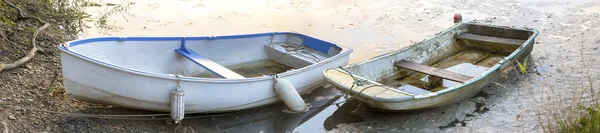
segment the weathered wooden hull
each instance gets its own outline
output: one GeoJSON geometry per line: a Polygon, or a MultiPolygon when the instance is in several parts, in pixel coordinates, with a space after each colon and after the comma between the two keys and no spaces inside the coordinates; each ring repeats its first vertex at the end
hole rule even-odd
{"type": "MultiPolygon", "coordinates": [[[[521,61],[531,53],[534,43],[534,39],[537,35],[538,31],[532,30],[516,29],[496,26],[466,23],[461,23],[450,28],[440,33],[436,36],[402,49],[379,56],[363,62],[349,65],[343,69],[337,68],[325,70],[323,74],[327,81],[337,86],[338,91],[346,92],[354,98],[366,103],[371,107],[384,110],[399,111],[420,110],[438,107],[458,102],[471,97],[480,91],[486,85],[501,76],[504,70],[512,66],[517,61],[521,61]],[[428,64],[430,65],[450,57],[451,52],[456,48],[450,44],[457,42],[455,37],[462,33],[468,33],[505,38],[516,38],[524,41],[519,47],[514,49],[509,55],[505,56],[495,64],[491,65],[480,73],[471,75],[473,78],[465,82],[439,90],[422,94],[411,93],[380,83],[385,77],[389,77],[393,73],[397,73],[398,68],[394,67],[394,62],[402,60],[409,60],[418,63],[428,64]],[[364,80],[365,85],[361,86],[352,83],[350,76],[347,71],[360,80],[364,80]],[[377,86],[373,87],[368,88],[368,86],[377,86]]],[[[482,46],[488,44],[468,42],[475,47],[482,46]]]]}
{"type": "MultiPolygon", "coordinates": [[[[135,109],[158,111],[170,111],[171,93],[177,86],[177,78],[174,74],[181,75],[180,85],[185,93],[185,113],[234,111],[256,107],[282,100],[273,90],[274,79],[267,72],[260,76],[255,76],[239,79],[225,79],[211,76],[209,71],[185,58],[174,51],[181,46],[181,37],[103,37],[77,40],[60,45],[63,76],[66,93],[73,98],[90,102],[110,104],[135,109]]],[[[347,65],[351,49],[343,47],[300,34],[288,32],[269,33],[210,37],[188,37],[187,48],[194,50],[209,59],[228,68],[241,64],[258,60],[270,60],[294,67],[276,74],[281,78],[288,80],[296,89],[297,93],[304,93],[324,82],[321,72],[328,68],[333,68],[347,65]],[[314,52],[314,57],[304,56],[300,54],[287,54],[289,49],[274,45],[278,43],[288,43],[312,48],[307,52],[314,52]]],[[[249,66],[242,66],[235,69],[246,70],[249,66]]]]}

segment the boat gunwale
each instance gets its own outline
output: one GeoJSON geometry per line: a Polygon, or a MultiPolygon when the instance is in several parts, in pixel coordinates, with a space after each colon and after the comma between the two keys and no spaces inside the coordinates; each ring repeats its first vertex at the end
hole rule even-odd
{"type": "MultiPolygon", "coordinates": [[[[489,24],[485,24],[465,22],[461,22],[460,24],[457,24],[442,31],[437,33],[435,37],[428,38],[400,49],[390,52],[376,56],[370,59],[348,65],[344,68],[348,68],[361,65],[377,60],[397,54],[398,52],[405,51],[409,49],[418,45],[422,45],[422,43],[435,39],[441,34],[453,31],[462,26],[470,26],[468,25],[483,26],[497,28],[501,28],[513,30],[520,30],[533,32],[526,41],[509,55],[505,57],[501,60],[495,65],[487,70],[483,73],[473,78],[462,84],[456,85],[449,88],[434,92],[425,94],[418,95],[414,95],[414,99],[404,99],[404,100],[389,98],[369,97],[369,99],[378,101],[395,102],[399,102],[420,99],[428,98],[452,92],[481,80],[496,71],[504,68],[503,64],[507,61],[512,61],[518,55],[522,53],[524,48],[531,47],[533,44],[533,40],[539,35],[539,31],[534,29],[517,28],[513,27],[501,26],[489,24]]],[[[349,88],[340,87],[346,90],[349,88]]],[[[458,32],[464,32],[463,30],[458,32]]],[[[331,69],[336,69],[335,67],[331,69]]]]}
{"type": "MultiPolygon", "coordinates": [[[[190,40],[207,40],[230,39],[249,38],[253,37],[272,36],[282,34],[291,34],[299,36],[303,38],[309,38],[331,44],[341,49],[341,51],[335,55],[316,63],[307,66],[277,74],[278,76],[283,77],[290,76],[307,71],[329,63],[348,55],[353,52],[353,49],[336,44],[296,32],[265,32],[261,33],[240,34],[232,35],[210,36],[192,36],[185,37],[185,36],[161,37],[156,36],[146,37],[126,37],[114,36],[94,37],[78,39],[66,42],[58,45],[58,49],[65,53],[69,54],[83,60],[109,68],[139,75],[167,79],[175,80],[178,78],[173,74],[166,74],[147,71],[143,71],[105,62],[97,60],[79,53],[70,49],[71,46],[81,45],[92,42],[113,41],[176,41],[174,40],[180,41],[184,37],[189,41],[190,40]]],[[[235,83],[259,81],[272,80],[272,77],[267,77],[267,76],[238,79],[208,78],[196,77],[181,76],[181,81],[209,82],[212,83],[235,83]]]]}
{"type": "MultiPolygon", "coordinates": [[[[328,69],[323,72],[326,81],[347,90],[346,92],[348,93],[347,95],[352,95],[362,97],[367,97],[367,98],[383,102],[388,102],[405,101],[415,99],[417,95],[403,91],[391,88],[388,86],[384,85],[381,87],[389,90],[406,95],[402,97],[388,98],[383,98],[372,95],[370,95],[363,93],[357,92],[352,89],[344,87],[342,87],[343,85],[336,81],[332,80],[326,77],[331,77],[327,73],[327,71],[333,71],[333,70],[349,75],[347,76],[351,76],[361,79],[359,80],[364,80],[374,85],[382,85],[381,83],[362,77],[358,75],[351,74],[339,68],[331,68],[333,69],[328,69]],[[354,94],[348,94],[352,92],[354,94]]],[[[344,92],[346,91],[341,91],[344,92]]]]}
{"type": "MultiPolygon", "coordinates": [[[[532,47],[534,39],[539,35],[539,31],[534,29],[529,29],[519,28],[500,26],[489,24],[480,24],[468,23],[464,23],[464,24],[480,26],[484,26],[496,28],[506,28],[512,30],[520,30],[533,32],[525,42],[518,48],[512,52],[509,56],[505,57],[501,60],[495,65],[491,68],[487,70],[483,73],[478,76],[477,76],[462,84],[455,86],[451,88],[445,89],[435,92],[435,94],[439,95],[451,92],[472,84],[480,80],[501,69],[504,69],[504,66],[503,66],[506,61],[513,61],[517,55],[521,54],[525,48],[530,47],[532,47]]],[[[415,99],[431,97],[436,95],[427,95],[426,93],[424,97],[417,97],[416,95],[415,99]]]]}

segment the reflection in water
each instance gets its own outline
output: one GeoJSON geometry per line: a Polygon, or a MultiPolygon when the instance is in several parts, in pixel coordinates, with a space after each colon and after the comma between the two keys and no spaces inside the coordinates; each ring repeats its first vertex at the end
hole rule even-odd
{"type": "MultiPolygon", "coordinates": [[[[309,94],[303,96],[306,102],[310,104],[311,109],[303,113],[285,113],[281,111],[287,107],[281,102],[279,103],[238,112],[228,115],[218,116],[206,119],[187,119],[182,122],[185,126],[191,126],[195,131],[206,132],[257,132],[269,133],[274,132],[278,133],[283,132],[320,132],[334,128],[337,124],[363,121],[360,116],[352,114],[351,111],[358,107],[358,102],[350,102],[346,103],[345,100],[339,92],[331,88],[318,88],[309,94]]],[[[193,117],[193,115],[188,115],[189,117],[193,117]]]]}
{"type": "Polygon", "coordinates": [[[359,122],[363,120],[363,118],[352,113],[352,111],[358,108],[359,104],[360,103],[356,100],[352,101],[350,101],[346,103],[342,106],[329,117],[326,119],[324,125],[325,129],[330,130],[334,128],[339,124],[344,123],[352,123],[359,122]],[[348,117],[350,116],[355,116],[353,117],[348,117]]]}
{"type": "MultiPolygon", "coordinates": [[[[88,25],[101,24],[109,24],[104,26],[94,26],[87,29],[80,37],[115,36],[210,36],[240,34],[280,31],[294,31],[354,49],[349,63],[365,60],[383,53],[409,45],[411,41],[421,40],[431,33],[418,33],[413,31],[405,25],[396,24],[390,27],[386,25],[377,25],[378,17],[386,13],[376,11],[366,12],[358,11],[341,13],[335,8],[325,8],[318,5],[326,6],[325,1],[316,1],[309,5],[297,2],[260,0],[256,1],[222,0],[184,1],[154,0],[109,0],[114,3],[127,8],[104,16],[104,12],[120,7],[108,6],[96,6],[86,7],[86,11],[98,20],[106,20],[101,22],[89,22],[88,25]],[[381,30],[389,31],[389,33],[380,31],[381,30]],[[354,16],[365,16],[358,18],[354,16]]],[[[440,20],[436,22],[452,24],[450,20],[440,20]]],[[[107,0],[91,0],[103,4],[107,0]]],[[[390,20],[388,23],[397,23],[390,20]]],[[[344,7],[344,11],[349,10],[344,7]]]]}

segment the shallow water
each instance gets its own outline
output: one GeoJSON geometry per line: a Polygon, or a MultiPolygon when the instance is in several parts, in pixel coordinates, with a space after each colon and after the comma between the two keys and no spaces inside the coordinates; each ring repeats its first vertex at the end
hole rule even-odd
{"type": "MultiPolygon", "coordinates": [[[[393,27],[384,27],[395,22],[390,18],[386,18],[385,12],[362,12],[352,5],[327,8],[322,8],[329,5],[324,5],[312,3],[308,4],[301,1],[238,1],[228,0],[220,1],[150,0],[140,1],[114,0],[110,1],[98,0],[99,3],[110,3],[121,4],[123,7],[111,6],[90,7],[86,9],[97,18],[102,18],[102,12],[113,9],[121,9],[125,11],[106,16],[106,23],[114,25],[114,27],[91,27],[79,37],[116,36],[208,36],[280,31],[294,31],[350,48],[354,50],[351,56],[350,63],[358,62],[402,47],[425,38],[428,32],[415,32],[406,25],[397,25],[393,27]],[[382,16],[378,18],[367,17],[367,14],[382,16]],[[237,4],[229,4],[233,2],[237,4]]],[[[318,88],[311,93],[303,96],[312,109],[306,113],[288,114],[281,112],[286,106],[281,103],[247,110],[231,115],[218,116],[211,119],[201,119],[183,120],[184,125],[189,126],[196,130],[205,130],[209,132],[283,132],[287,131],[310,132],[322,132],[333,128],[342,123],[352,123],[362,121],[361,117],[350,112],[358,107],[358,101],[345,103],[345,99],[341,97],[342,94],[331,88],[318,88]]],[[[276,73],[286,71],[292,68],[270,61],[264,61],[236,66],[227,66],[244,76],[261,76],[270,73],[276,73]],[[248,70],[249,66],[256,69],[248,70]]],[[[196,76],[209,77],[216,77],[209,73],[196,76]]],[[[451,20],[443,20],[437,22],[453,24],[451,20]]],[[[93,21],[87,25],[94,25],[93,21]]]]}
{"type": "MultiPolygon", "coordinates": [[[[92,27],[79,36],[84,37],[111,36],[211,36],[279,31],[294,31],[354,49],[350,63],[361,61],[385,52],[400,48],[416,41],[424,39],[428,32],[415,32],[403,25],[399,25],[392,27],[383,27],[382,22],[389,23],[388,21],[379,21],[375,18],[367,18],[367,14],[380,16],[383,12],[363,12],[355,10],[353,6],[339,10],[339,8],[319,8],[326,5],[312,3],[310,4],[299,1],[270,1],[266,0],[254,1],[237,1],[233,0],[213,1],[194,1],[176,0],[172,1],[160,0],[146,0],[142,1],[124,0],[97,0],[101,2],[121,4],[123,6],[110,6],[88,7],[88,12],[92,13],[94,18],[101,18],[104,12],[114,9],[121,9],[125,12],[118,12],[107,16],[106,23],[115,26],[96,27],[92,27]],[[347,19],[346,15],[354,18],[347,19]]],[[[450,19],[437,22],[452,24],[450,19]]],[[[386,20],[385,15],[378,19],[386,20]]],[[[98,23],[91,22],[87,25],[93,25],[98,23]]]]}
{"type": "MultiPolygon", "coordinates": [[[[578,58],[574,56],[580,45],[590,49],[589,54],[596,53],[592,38],[598,34],[580,29],[597,30],[597,19],[571,15],[584,14],[600,14],[599,7],[596,0],[578,0],[566,1],[544,0],[502,1],[480,1],[476,2],[429,0],[375,1],[338,1],[334,0],[312,1],[285,0],[281,1],[240,1],[226,0],[222,1],[160,0],[131,1],[123,0],[96,0],[102,3],[110,3],[125,4],[133,1],[126,13],[110,15],[107,22],[118,27],[106,29],[93,27],[81,36],[88,37],[111,35],[120,36],[195,36],[235,34],[276,31],[295,31],[355,49],[349,63],[359,62],[377,55],[407,46],[413,42],[418,42],[452,25],[452,14],[461,12],[465,21],[478,20],[482,22],[521,27],[531,27],[541,31],[532,55],[539,65],[533,67],[551,80],[563,77],[570,77],[578,67],[568,67],[580,63],[578,58]]],[[[341,123],[355,123],[341,125],[332,132],[338,131],[411,132],[455,132],[467,131],[476,132],[488,131],[493,132],[538,132],[541,128],[537,120],[539,116],[530,108],[542,105],[534,100],[543,98],[537,93],[546,91],[540,77],[529,78],[533,83],[533,87],[529,89],[537,94],[526,94],[527,87],[519,82],[519,78],[511,77],[486,86],[485,90],[472,98],[453,105],[412,114],[390,114],[357,112],[363,117],[357,117],[351,110],[355,110],[358,103],[342,103],[340,108],[323,101],[343,102],[343,99],[329,98],[340,93],[318,95],[312,94],[304,96],[311,105],[327,105],[310,119],[308,113],[301,116],[287,115],[282,114],[283,104],[276,104],[245,111],[241,114],[220,116],[213,119],[202,119],[184,120],[184,124],[193,127],[196,132],[246,132],[275,132],[293,129],[302,132],[319,132],[341,123]]],[[[92,13],[112,8],[111,6],[88,7],[92,13]]],[[[558,89],[560,94],[572,89],[565,86],[565,80],[559,80],[564,89],[558,89]]],[[[554,95],[552,99],[568,100],[554,95]]],[[[95,18],[101,17],[96,14],[95,18]]]]}
{"type": "MultiPolygon", "coordinates": [[[[310,109],[306,112],[300,113],[285,113],[282,111],[286,108],[284,104],[280,103],[237,112],[227,113],[224,115],[212,117],[209,119],[192,119],[182,121],[183,126],[188,126],[198,130],[203,130],[207,132],[262,132],[266,133],[277,132],[321,132],[332,129],[338,124],[347,123],[358,122],[363,120],[361,116],[356,115],[350,112],[354,110],[358,107],[358,102],[346,102],[339,92],[331,88],[317,88],[309,94],[302,96],[309,105],[310,109]]],[[[186,117],[192,117],[203,116],[199,114],[186,115],[186,117]]]]}

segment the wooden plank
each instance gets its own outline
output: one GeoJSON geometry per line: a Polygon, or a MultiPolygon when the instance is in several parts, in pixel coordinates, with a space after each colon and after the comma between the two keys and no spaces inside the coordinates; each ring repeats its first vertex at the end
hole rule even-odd
{"type": "Polygon", "coordinates": [[[437,68],[415,63],[405,60],[400,60],[402,61],[395,62],[394,65],[398,67],[426,74],[433,76],[434,76],[458,82],[463,83],[473,78],[473,77],[456,73],[449,71],[437,68]]]}
{"type": "Polygon", "coordinates": [[[211,72],[221,77],[228,79],[244,79],[245,77],[234,72],[229,69],[228,69],[209,59],[204,57],[193,51],[189,49],[185,50],[181,49],[176,49],[175,51],[179,53],[183,56],[187,58],[211,72]]]}
{"type": "Polygon", "coordinates": [[[469,40],[480,41],[498,43],[503,44],[516,45],[520,46],[520,45],[524,44],[526,40],[516,39],[506,38],[487,36],[479,35],[467,33],[463,33],[456,35],[456,38],[459,39],[469,40]]]}

